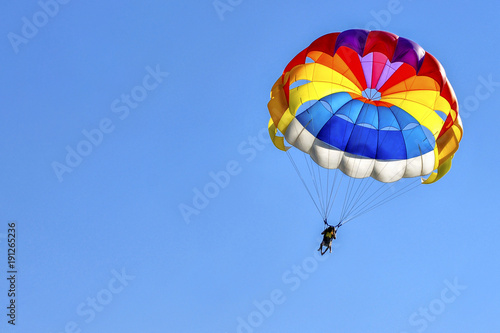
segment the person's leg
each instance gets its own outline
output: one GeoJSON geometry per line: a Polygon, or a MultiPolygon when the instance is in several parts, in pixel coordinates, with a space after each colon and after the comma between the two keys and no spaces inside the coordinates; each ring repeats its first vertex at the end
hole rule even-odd
{"type": "Polygon", "coordinates": [[[328,249],[326,246],[325,249],[322,253],[321,251],[321,255],[324,255],[328,249]]]}

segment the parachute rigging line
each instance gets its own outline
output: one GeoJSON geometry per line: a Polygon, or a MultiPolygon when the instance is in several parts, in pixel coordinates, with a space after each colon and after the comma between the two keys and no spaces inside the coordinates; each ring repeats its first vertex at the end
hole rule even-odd
{"type": "Polygon", "coordinates": [[[315,200],[310,191],[299,170],[297,167],[297,166],[291,155],[288,151],[286,151],[287,155],[295,170],[301,180],[309,195],[314,204],[318,211],[321,217],[322,216],[323,218],[323,215],[315,200]]]}

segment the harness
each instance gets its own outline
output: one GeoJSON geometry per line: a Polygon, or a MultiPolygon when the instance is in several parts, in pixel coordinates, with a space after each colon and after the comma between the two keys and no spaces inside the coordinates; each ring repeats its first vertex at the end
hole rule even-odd
{"type": "Polygon", "coordinates": [[[333,232],[331,232],[331,237],[329,237],[326,235],[330,233],[326,233],[325,232],[323,241],[325,241],[325,239],[328,239],[331,243],[332,238],[335,238],[332,236],[336,235],[337,230],[338,228],[341,224],[339,222],[339,224],[335,226],[329,225],[326,219],[324,219],[324,222],[325,226],[324,230],[327,230],[329,228],[333,228],[333,232]]]}
{"type": "Polygon", "coordinates": [[[324,230],[325,230],[329,227],[334,227],[335,231],[339,231],[338,230],[343,224],[344,223],[340,222],[336,225],[334,226],[330,225],[327,221],[327,219],[324,219],[324,223],[325,225],[324,230]]]}

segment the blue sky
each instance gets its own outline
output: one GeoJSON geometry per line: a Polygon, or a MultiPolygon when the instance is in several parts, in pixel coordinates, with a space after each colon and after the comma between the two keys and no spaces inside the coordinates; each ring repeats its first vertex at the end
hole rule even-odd
{"type": "Polygon", "coordinates": [[[2,3],[0,86],[1,133],[0,222],[1,275],[7,277],[7,223],[16,222],[16,327],[7,323],[8,281],[0,282],[1,332],[321,332],[499,332],[499,246],[497,149],[500,93],[500,71],[498,67],[498,2],[448,1],[250,1],[246,0],[142,2],[45,0],[2,3]],[[291,58],[321,35],[353,28],[383,29],[413,40],[442,62],[460,103],[465,135],[450,173],[436,184],[419,187],[341,228],[332,255],[317,257],[322,222],[284,153],[274,148],[265,135],[268,118],[267,104],[271,87],[291,58]],[[211,198],[196,198],[208,185],[211,198]],[[188,206],[197,213],[183,215],[180,208],[188,206]]]}

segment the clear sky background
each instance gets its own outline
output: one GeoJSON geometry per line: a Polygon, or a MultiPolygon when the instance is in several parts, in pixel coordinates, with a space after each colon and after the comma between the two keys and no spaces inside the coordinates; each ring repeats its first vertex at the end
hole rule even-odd
{"type": "Polygon", "coordinates": [[[497,1],[291,1],[231,0],[209,1],[29,1],[1,3],[0,75],[0,206],[0,332],[75,332],[243,332],[499,332],[500,225],[498,216],[499,158],[497,152],[500,92],[498,17],[500,5],[497,1]],[[450,173],[436,184],[419,187],[341,228],[332,255],[317,257],[322,222],[284,153],[274,148],[265,134],[270,88],[292,57],[321,35],[353,28],[383,29],[415,41],[442,62],[460,103],[465,134],[450,173]],[[16,222],[16,326],[8,325],[7,222],[16,222]],[[212,176],[223,171],[232,174],[217,186],[212,176]],[[197,193],[208,187],[212,197],[202,200],[197,193]],[[193,209],[183,216],[180,206],[193,209]]]}

